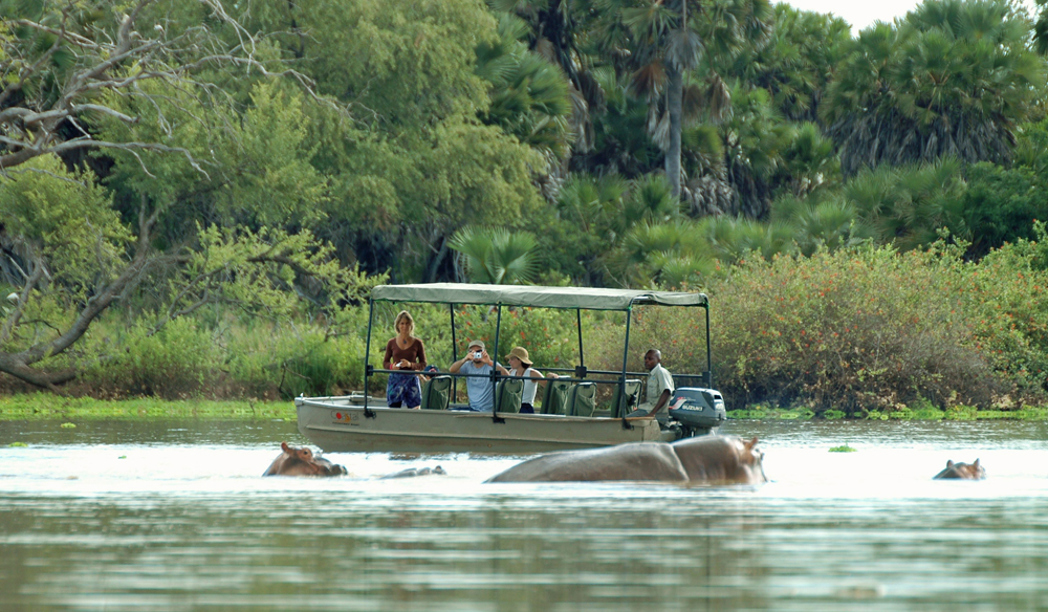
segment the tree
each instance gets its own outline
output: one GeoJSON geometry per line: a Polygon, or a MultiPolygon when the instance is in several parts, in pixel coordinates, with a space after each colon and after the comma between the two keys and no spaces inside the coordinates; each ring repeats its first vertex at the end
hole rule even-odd
{"type": "Polygon", "coordinates": [[[389,271],[395,281],[451,279],[455,272],[448,239],[465,224],[517,226],[522,216],[543,206],[540,183],[558,154],[568,147],[571,135],[563,121],[567,103],[562,76],[555,66],[523,48],[510,19],[500,34],[498,19],[481,0],[360,0],[350,3],[339,0],[313,0],[289,3],[284,0],[258,0],[251,3],[253,22],[261,31],[303,33],[280,36],[282,54],[315,79],[320,92],[334,97],[353,111],[349,119],[314,103],[303,108],[312,121],[308,137],[319,146],[311,162],[328,186],[319,207],[327,217],[316,233],[336,245],[343,262],[358,262],[370,272],[389,271]]]}
{"type": "Polygon", "coordinates": [[[319,180],[311,168],[297,163],[294,153],[313,155],[302,128],[301,100],[309,99],[345,117],[339,106],[316,96],[305,77],[284,68],[263,42],[245,31],[217,0],[190,3],[140,0],[125,4],[102,2],[19,2],[0,5],[7,12],[0,36],[3,89],[0,93],[0,240],[3,280],[16,289],[17,299],[5,312],[0,330],[0,371],[35,385],[51,387],[71,380],[89,364],[106,360],[122,349],[91,337],[87,331],[118,303],[134,321],[147,321],[152,334],[170,322],[216,302],[260,315],[285,318],[297,307],[299,293],[330,309],[358,300],[370,282],[353,269],[339,266],[330,248],[305,230],[284,230],[317,219],[308,209],[317,201],[319,180]],[[106,169],[113,191],[104,190],[89,165],[106,169]],[[222,205],[220,191],[238,194],[222,205]],[[272,196],[280,196],[286,207],[270,205],[272,196]],[[291,82],[298,91],[281,88],[291,82]]]}
{"type": "Polygon", "coordinates": [[[297,300],[292,288],[308,277],[322,280],[331,301],[359,300],[368,283],[352,269],[343,269],[331,257],[330,248],[317,243],[307,231],[294,234],[268,228],[258,232],[214,226],[199,229],[192,242],[163,250],[155,249],[153,232],[162,207],[151,211],[143,204],[136,228],[123,223],[112,208],[108,195],[98,188],[89,171],[69,173],[53,155],[37,157],[0,179],[0,215],[4,220],[0,240],[14,274],[7,279],[18,289],[14,306],[6,312],[0,332],[0,371],[35,385],[49,387],[70,381],[92,361],[103,359],[120,349],[82,342],[91,325],[114,304],[144,304],[136,297],[142,288],[159,301],[138,316],[153,319],[153,333],[173,319],[193,313],[209,303],[221,302],[239,309],[286,317],[297,300]]]}
{"type": "Polygon", "coordinates": [[[884,167],[862,171],[843,186],[843,197],[853,205],[861,222],[872,229],[877,240],[883,244],[892,244],[901,252],[928,245],[938,238],[939,231],[945,227],[953,234],[966,238],[970,233],[964,222],[963,205],[966,187],[959,160],[947,158],[931,164],[884,167]]]}
{"type": "Polygon", "coordinates": [[[542,152],[553,161],[565,160],[571,149],[572,134],[568,120],[571,114],[570,84],[556,66],[536,53],[529,51],[521,40],[526,36],[527,23],[508,13],[501,13],[498,24],[498,40],[493,43],[482,42],[477,48],[477,72],[491,83],[490,106],[480,114],[485,123],[498,125],[524,143],[542,152]]]}
{"type": "Polygon", "coordinates": [[[793,121],[817,121],[824,92],[851,43],[850,27],[844,20],[834,16],[795,9],[783,2],[774,6],[774,25],[766,45],[744,45],[736,55],[713,59],[727,62],[716,70],[726,78],[733,77],[750,86],[765,89],[771,94],[776,109],[787,119],[793,121]]]}
{"type": "Polygon", "coordinates": [[[821,111],[830,133],[839,146],[843,174],[854,175],[861,167],[931,161],[944,156],[953,156],[968,164],[980,161],[1007,162],[1015,142],[1015,125],[1036,116],[1036,101],[1044,92],[1044,61],[1028,48],[1029,33],[1026,19],[1007,0],[927,0],[894,26],[879,23],[861,32],[829,88],[821,111]]]}
{"type": "MultiPolygon", "coordinates": [[[[603,0],[599,5],[602,15],[594,35],[604,49],[629,58],[626,64],[632,72],[633,88],[649,100],[649,129],[655,141],[665,152],[665,171],[675,198],[681,194],[681,146],[686,80],[690,72],[699,66],[704,54],[729,55],[737,52],[743,44],[763,41],[768,34],[772,13],[768,0],[603,0]]],[[[707,63],[707,69],[689,95],[712,118],[723,117],[730,104],[728,89],[720,75],[707,63]]]]}
{"type": "MultiPolygon", "coordinates": [[[[98,138],[90,127],[102,116],[133,125],[140,117],[123,113],[117,101],[123,96],[149,98],[145,86],[152,82],[179,83],[182,89],[206,98],[213,91],[207,85],[207,71],[220,66],[239,66],[268,75],[267,63],[260,59],[254,40],[227,14],[220,0],[202,0],[188,9],[168,0],[137,0],[131,3],[116,3],[99,0],[39,0],[28,2],[10,2],[0,5],[5,23],[0,35],[0,131],[0,172],[50,152],[62,155],[101,148],[133,151],[146,150],[176,152],[186,156],[197,169],[201,162],[187,150],[154,141],[113,142],[98,138]],[[172,9],[186,21],[174,23],[165,12],[172,9]],[[226,43],[221,31],[230,29],[236,42],[226,43]]],[[[308,82],[300,74],[284,70],[280,73],[308,82]]]]}

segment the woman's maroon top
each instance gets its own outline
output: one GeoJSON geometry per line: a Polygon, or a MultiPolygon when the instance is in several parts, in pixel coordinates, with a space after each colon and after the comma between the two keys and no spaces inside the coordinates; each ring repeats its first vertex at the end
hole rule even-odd
{"type": "Polygon", "coordinates": [[[412,343],[405,349],[400,348],[395,337],[387,343],[383,365],[383,369],[392,369],[391,365],[403,359],[407,360],[411,364],[410,369],[421,371],[427,365],[422,341],[418,338],[414,338],[412,343]]]}

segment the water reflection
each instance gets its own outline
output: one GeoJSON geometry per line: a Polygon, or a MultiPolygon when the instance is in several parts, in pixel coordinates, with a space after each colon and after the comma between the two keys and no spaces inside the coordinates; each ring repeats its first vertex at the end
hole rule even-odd
{"type": "Polygon", "coordinates": [[[482,484],[484,479],[513,464],[516,458],[457,455],[400,458],[382,454],[331,454],[354,475],[331,480],[260,478],[282,439],[301,444],[292,424],[200,426],[181,422],[155,426],[102,423],[69,431],[55,425],[0,426],[0,443],[26,441],[28,448],[0,448],[0,609],[149,610],[289,609],[322,610],[686,610],[765,609],[785,610],[1048,609],[1048,589],[1042,585],[1048,562],[1047,478],[1048,435],[1043,424],[811,423],[730,423],[726,432],[761,436],[770,483],[761,487],[712,488],[622,484],[482,484]],[[930,481],[947,459],[970,461],[979,456],[989,471],[984,483],[930,481]],[[450,475],[391,481],[376,480],[384,473],[440,463],[450,475]],[[827,448],[848,442],[857,453],[830,454],[827,448]]]}

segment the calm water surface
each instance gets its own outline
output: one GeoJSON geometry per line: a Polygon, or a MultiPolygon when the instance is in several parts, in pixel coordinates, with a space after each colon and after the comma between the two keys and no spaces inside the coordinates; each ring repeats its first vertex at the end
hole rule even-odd
{"type": "Polygon", "coordinates": [[[740,421],[727,424],[721,433],[760,437],[769,483],[758,487],[691,487],[627,484],[483,484],[483,480],[519,461],[521,457],[454,455],[428,456],[334,453],[327,457],[348,467],[351,476],[334,479],[260,478],[284,440],[305,444],[292,423],[82,423],[70,430],[53,423],[0,423],[0,610],[434,610],[439,611],[580,610],[605,612],[643,610],[1048,610],[1048,425],[1040,423],[764,423],[740,421]],[[931,481],[948,459],[970,462],[979,457],[988,470],[985,482],[931,481]],[[394,481],[377,478],[403,468],[441,464],[449,474],[394,481]],[[828,448],[846,443],[858,452],[829,454],[828,448]]]}

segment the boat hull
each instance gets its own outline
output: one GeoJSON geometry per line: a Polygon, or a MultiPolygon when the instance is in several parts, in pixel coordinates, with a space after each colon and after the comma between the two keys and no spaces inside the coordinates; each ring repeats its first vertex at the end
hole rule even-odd
{"type": "Polygon", "coordinates": [[[631,419],[624,423],[623,419],[499,413],[500,423],[489,413],[449,410],[441,411],[393,409],[369,402],[369,410],[374,416],[368,417],[360,400],[354,397],[299,398],[295,399],[299,432],[326,452],[474,452],[514,454],[597,447],[632,442],[664,440],[664,435],[655,419],[631,419]]]}

